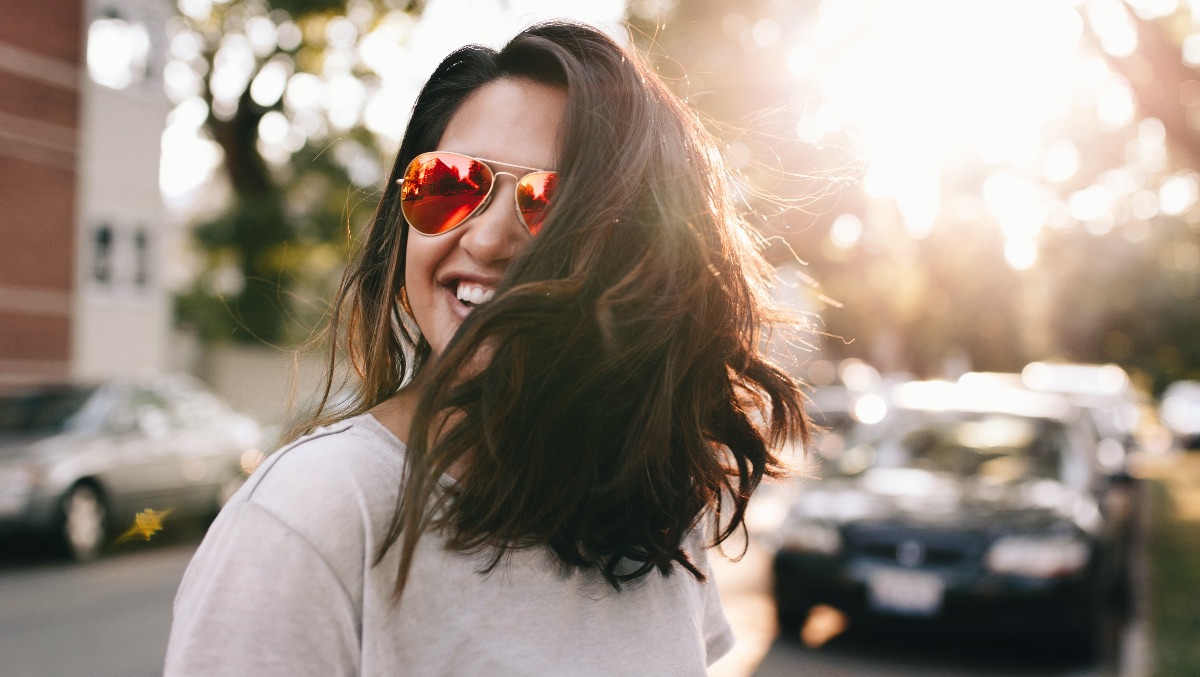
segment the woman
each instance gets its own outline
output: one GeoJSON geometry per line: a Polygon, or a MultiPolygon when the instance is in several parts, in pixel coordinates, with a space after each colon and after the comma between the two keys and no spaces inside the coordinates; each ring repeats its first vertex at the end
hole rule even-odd
{"type": "MultiPolygon", "coordinates": [[[[808,433],[797,385],[759,355],[759,326],[770,318],[764,290],[767,271],[751,233],[736,217],[715,146],[696,118],[626,51],[591,27],[552,22],[525,30],[499,52],[468,46],[445,58],[418,97],[383,198],[336,297],[329,338],[347,354],[358,378],[349,411],[319,413],[301,428],[306,434],[261,466],[213,524],[180,586],[167,659],[168,674],[562,674],[695,675],[733,643],[708,571],[705,549],[739,529],[747,499],[762,477],[782,471],[771,451],[783,438],[808,433]]],[[[336,346],[330,360],[325,396],[333,379],[336,346]]]]}

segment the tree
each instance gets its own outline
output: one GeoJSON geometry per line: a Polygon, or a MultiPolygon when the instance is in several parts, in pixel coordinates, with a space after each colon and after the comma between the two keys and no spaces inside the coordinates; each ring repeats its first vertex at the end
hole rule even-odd
{"type": "Polygon", "coordinates": [[[206,341],[234,340],[289,344],[308,333],[325,310],[315,299],[327,298],[341,268],[349,238],[367,218],[364,190],[375,185],[382,174],[375,136],[363,127],[361,116],[363,93],[374,86],[375,74],[362,60],[357,49],[367,32],[385,22],[403,22],[421,10],[418,2],[387,3],[356,0],[229,0],[213,3],[181,1],[182,16],[172,30],[174,98],[181,101],[200,99],[206,112],[203,130],[222,150],[221,168],[231,196],[221,213],[195,226],[195,242],[204,257],[203,272],[178,300],[179,320],[197,327],[206,341]],[[356,110],[338,110],[338,91],[329,92],[334,102],[303,94],[348,82],[359,99],[356,110]]]}
{"type": "MultiPolygon", "coordinates": [[[[861,183],[848,182],[864,140],[852,123],[817,142],[802,143],[797,134],[830,97],[817,83],[831,53],[851,43],[869,21],[862,4],[812,0],[727,3],[699,0],[659,6],[660,12],[636,20],[642,45],[679,93],[701,109],[728,143],[728,154],[750,184],[746,209],[767,235],[783,240],[775,249],[778,261],[797,253],[820,286],[819,295],[839,302],[822,308],[823,329],[844,340],[825,341],[823,357],[864,357],[891,368],[932,376],[943,374],[947,359],[963,354],[974,368],[1012,371],[1037,358],[1117,363],[1147,376],[1157,389],[1172,379],[1200,376],[1198,344],[1200,271],[1198,187],[1200,76],[1183,58],[1184,40],[1200,41],[1186,7],[1166,3],[1043,3],[1080,28],[1078,54],[1096,82],[1072,81],[1079,90],[1066,109],[1042,128],[1042,158],[1064,158],[1072,166],[1052,177],[976,157],[954,156],[942,167],[934,227],[916,238],[907,231],[903,205],[868,194],[861,183]],[[1036,198],[1037,213],[1016,213],[1014,220],[1039,218],[1035,264],[1013,242],[1002,204],[1008,196],[1036,198]],[[839,13],[843,37],[817,36],[810,30],[823,16],[839,13]],[[1126,95],[1133,114],[1121,117],[1126,95]],[[1090,7],[1103,4],[1110,11],[1102,16],[1090,7]],[[831,178],[825,189],[810,176],[831,178]]],[[[956,21],[968,12],[1016,12],[1006,3],[938,4],[952,16],[928,16],[932,3],[892,4],[882,0],[865,11],[910,12],[913,25],[955,31],[946,42],[968,50],[975,37],[956,21]]],[[[900,97],[924,97],[917,73],[895,73],[917,84],[892,87],[862,99],[886,114],[900,97]]],[[[940,105],[957,106],[950,94],[996,74],[957,72],[959,80],[936,83],[948,97],[940,105]]],[[[895,49],[922,52],[912,36],[898,36],[895,49]]],[[[951,51],[930,55],[935,68],[962,56],[951,51]]],[[[884,51],[870,67],[892,73],[884,51]]]]}

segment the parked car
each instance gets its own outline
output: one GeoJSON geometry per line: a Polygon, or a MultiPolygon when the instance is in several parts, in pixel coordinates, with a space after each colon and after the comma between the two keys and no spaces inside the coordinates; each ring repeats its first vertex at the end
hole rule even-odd
{"type": "Polygon", "coordinates": [[[1127,475],[1129,471],[1129,457],[1139,451],[1138,431],[1142,424],[1143,411],[1151,407],[1149,395],[1135,388],[1126,371],[1116,364],[1089,364],[1042,362],[1032,362],[1022,370],[1021,377],[1026,387],[1036,390],[1063,394],[1074,404],[1087,412],[1100,438],[1097,453],[1103,470],[1113,475],[1127,475]]]}
{"type": "Polygon", "coordinates": [[[82,561],[96,558],[116,529],[132,525],[136,514],[147,509],[172,511],[172,519],[214,514],[262,458],[260,428],[254,420],[237,413],[194,379],[179,374],[135,380],[115,380],[91,385],[55,385],[0,391],[0,531],[18,531],[51,536],[71,558],[82,561]]]}
{"type": "Polygon", "coordinates": [[[970,372],[959,378],[960,383],[978,386],[987,384],[1026,388],[1034,391],[1060,394],[1085,413],[1097,438],[1096,454],[1100,469],[1118,481],[1129,480],[1129,458],[1139,451],[1138,431],[1144,409],[1150,408],[1148,395],[1134,388],[1128,375],[1121,367],[1113,364],[1093,364],[1034,362],[1029,364],[1019,373],[970,372]]]}
{"type": "Polygon", "coordinates": [[[1093,434],[1082,413],[1062,396],[994,385],[975,386],[944,382],[909,382],[892,388],[888,413],[876,424],[859,423],[848,434],[844,451],[821,464],[820,477],[801,486],[793,506],[775,534],[774,594],[780,621],[785,627],[799,625],[814,604],[828,604],[848,614],[855,624],[898,623],[913,627],[1053,634],[1086,652],[1097,648],[1104,609],[1119,581],[1126,552],[1119,525],[1111,524],[1102,509],[1108,482],[1096,469],[1093,434]]]}

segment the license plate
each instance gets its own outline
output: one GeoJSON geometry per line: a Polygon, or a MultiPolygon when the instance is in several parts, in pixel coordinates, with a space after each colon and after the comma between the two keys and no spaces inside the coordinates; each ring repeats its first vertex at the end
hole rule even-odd
{"type": "Polygon", "coordinates": [[[942,604],[944,585],[939,576],[926,572],[901,569],[875,569],[868,578],[868,596],[871,606],[877,610],[907,615],[932,616],[939,612],[942,604]]]}

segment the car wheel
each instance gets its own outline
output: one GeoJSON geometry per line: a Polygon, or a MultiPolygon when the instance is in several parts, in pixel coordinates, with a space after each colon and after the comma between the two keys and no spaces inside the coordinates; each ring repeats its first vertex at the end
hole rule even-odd
{"type": "Polygon", "coordinates": [[[1126,620],[1134,614],[1135,599],[1131,577],[1129,571],[1121,571],[1110,588],[1110,601],[1113,612],[1122,620],[1126,620]]]}
{"type": "Polygon", "coordinates": [[[809,609],[805,608],[789,608],[777,607],[777,620],[780,637],[786,637],[793,640],[798,637],[800,631],[808,615],[809,609]]]}
{"type": "Polygon", "coordinates": [[[1067,658],[1085,664],[1092,664],[1104,658],[1105,647],[1109,644],[1108,633],[1110,629],[1107,616],[1100,607],[1095,607],[1091,610],[1091,614],[1080,626],[1066,630],[1061,647],[1067,658]]]}
{"type": "Polygon", "coordinates": [[[777,592],[775,596],[776,610],[776,617],[779,630],[779,636],[796,639],[807,618],[813,605],[812,601],[806,598],[800,598],[793,594],[781,594],[777,592]]]}
{"type": "Polygon", "coordinates": [[[76,484],[64,497],[61,506],[61,517],[60,538],[68,556],[77,561],[89,561],[98,557],[104,546],[107,512],[102,498],[95,488],[87,484],[76,484]]]}

